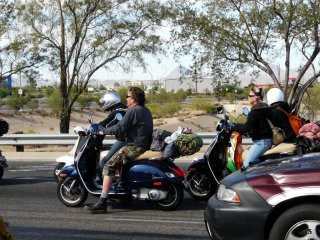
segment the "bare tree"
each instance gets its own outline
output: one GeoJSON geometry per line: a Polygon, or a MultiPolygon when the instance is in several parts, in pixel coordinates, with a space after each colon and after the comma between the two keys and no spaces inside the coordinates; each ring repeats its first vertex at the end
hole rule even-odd
{"type": "Polygon", "coordinates": [[[288,98],[288,103],[298,111],[305,92],[320,76],[318,65],[320,48],[319,41],[320,1],[310,0],[249,0],[191,1],[176,1],[172,7],[180,14],[174,21],[176,27],[173,32],[173,37],[176,41],[180,40],[184,45],[184,50],[200,45],[203,49],[203,53],[209,60],[208,62],[216,72],[219,78],[232,74],[236,75],[251,68],[266,72],[278,87],[282,88],[288,98]],[[289,80],[292,61],[301,58],[300,68],[292,85],[289,80]],[[284,69],[284,75],[280,76],[272,66],[278,59],[284,59],[280,66],[284,69]],[[313,76],[305,75],[308,69],[313,69],[313,76]]]}
{"type": "Polygon", "coordinates": [[[95,0],[87,1],[63,0],[45,1],[27,0],[20,2],[18,9],[20,15],[24,22],[25,28],[29,30],[29,39],[46,58],[51,70],[58,72],[60,79],[61,104],[60,123],[60,133],[67,133],[69,129],[70,116],[73,105],[77,98],[85,89],[93,74],[102,68],[109,68],[115,65],[121,66],[125,71],[134,66],[144,66],[143,53],[156,53],[161,47],[160,38],[156,30],[161,24],[167,13],[166,9],[159,1],[143,0],[95,0]]]}
{"type": "Polygon", "coordinates": [[[23,30],[21,30],[21,26],[17,20],[16,22],[16,17],[14,13],[15,4],[15,0],[0,0],[0,9],[1,7],[0,16],[0,82],[5,78],[14,74],[23,72],[32,67],[36,66],[40,61],[41,63],[41,58],[37,52],[31,51],[29,43],[23,40],[22,40],[21,36],[23,36],[23,30]]]}

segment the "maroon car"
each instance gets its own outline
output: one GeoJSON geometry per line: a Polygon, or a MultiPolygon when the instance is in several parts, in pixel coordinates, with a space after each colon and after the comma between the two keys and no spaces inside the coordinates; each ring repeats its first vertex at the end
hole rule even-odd
{"type": "Polygon", "coordinates": [[[304,155],[284,158],[276,160],[270,160],[248,168],[246,171],[238,171],[223,179],[216,194],[209,200],[205,213],[205,223],[210,237],[216,240],[223,239],[238,240],[236,239],[255,240],[264,239],[275,240],[320,239],[320,153],[311,153],[304,155]]]}

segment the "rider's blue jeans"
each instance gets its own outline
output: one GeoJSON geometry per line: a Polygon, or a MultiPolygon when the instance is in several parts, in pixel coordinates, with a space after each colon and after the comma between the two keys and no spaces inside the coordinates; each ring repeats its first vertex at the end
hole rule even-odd
{"type": "Polygon", "coordinates": [[[244,167],[248,167],[251,164],[258,162],[258,158],[266,152],[272,145],[272,140],[270,139],[263,139],[259,140],[255,140],[254,139],[253,144],[250,148],[246,157],[246,159],[244,159],[243,165],[244,167]]]}

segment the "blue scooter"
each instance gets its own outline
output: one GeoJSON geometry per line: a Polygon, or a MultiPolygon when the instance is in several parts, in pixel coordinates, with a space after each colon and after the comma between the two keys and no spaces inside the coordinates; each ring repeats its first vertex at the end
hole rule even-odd
{"type": "MultiPolygon", "coordinates": [[[[125,201],[132,200],[145,200],[155,203],[161,210],[172,210],[176,208],[181,204],[184,194],[184,187],[183,182],[185,174],[183,170],[173,163],[173,161],[163,160],[160,152],[152,151],[147,151],[132,162],[124,165],[115,179],[108,195],[109,200],[121,200],[125,201]]],[[[101,182],[96,180],[96,167],[98,163],[103,140],[104,136],[98,135],[99,128],[99,124],[92,124],[92,118],[90,121],[91,125],[87,131],[79,132],[79,142],[75,154],[74,165],[65,166],[59,173],[60,180],[57,186],[57,194],[60,201],[65,205],[69,207],[74,207],[81,206],[86,200],[89,193],[95,196],[99,197],[102,189],[101,182]]],[[[117,119],[123,116],[116,115],[117,119]]]]}

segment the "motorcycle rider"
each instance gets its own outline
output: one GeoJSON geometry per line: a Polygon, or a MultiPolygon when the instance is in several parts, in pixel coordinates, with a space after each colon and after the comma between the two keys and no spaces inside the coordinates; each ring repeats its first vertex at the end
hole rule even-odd
{"type": "Polygon", "coordinates": [[[99,201],[91,206],[87,206],[87,209],[92,213],[107,212],[107,197],[117,170],[124,164],[131,161],[150,148],[153,130],[153,119],[150,111],[144,106],[145,102],[145,92],[141,89],[137,87],[130,87],[126,97],[128,109],[123,119],[114,126],[106,128],[101,127],[99,134],[104,135],[116,134],[124,136],[126,145],[114,154],[104,167],[103,172],[103,181],[102,192],[99,201]]]}
{"type": "MultiPolygon", "coordinates": [[[[102,105],[102,109],[107,112],[109,112],[109,114],[106,119],[102,120],[104,121],[99,122],[99,125],[106,127],[108,123],[109,123],[114,120],[117,113],[119,113],[123,116],[124,116],[126,112],[127,106],[121,102],[121,98],[120,97],[117,93],[113,92],[109,92],[104,95],[104,97],[103,95],[99,101],[102,105]]],[[[105,164],[114,154],[115,153],[124,146],[125,146],[125,136],[120,134],[121,135],[115,135],[116,141],[112,146],[108,152],[108,153],[99,163],[97,167],[98,175],[100,176],[102,175],[102,171],[105,164]]],[[[118,122],[116,120],[112,125],[108,125],[109,128],[114,125],[118,122]]]]}
{"type": "Polygon", "coordinates": [[[288,118],[286,114],[279,109],[280,108],[287,112],[289,114],[290,112],[290,108],[288,103],[284,101],[284,93],[278,88],[271,88],[267,93],[267,102],[272,108],[272,122],[274,126],[279,127],[284,131],[285,135],[285,137],[284,142],[291,143],[296,139],[296,136],[292,128],[288,118]]]}
{"type": "Polygon", "coordinates": [[[247,168],[251,164],[257,162],[259,157],[265,152],[272,146],[272,131],[267,121],[267,117],[269,119],[272,117],[271,112],[271,108],[266,103],[262,102],[263,98],[263,93],[261,88],[258,90],[251,88],[248,96],[249,102],[251,106],[251,110],[248,115],[246,123],[240,124],[233,123],[231,127],[233,131],[237,131],[241,134],[248,134],[252,138],[253,144],[250,148],[246,157],[243,162],[243,168],[247,168]]]}

